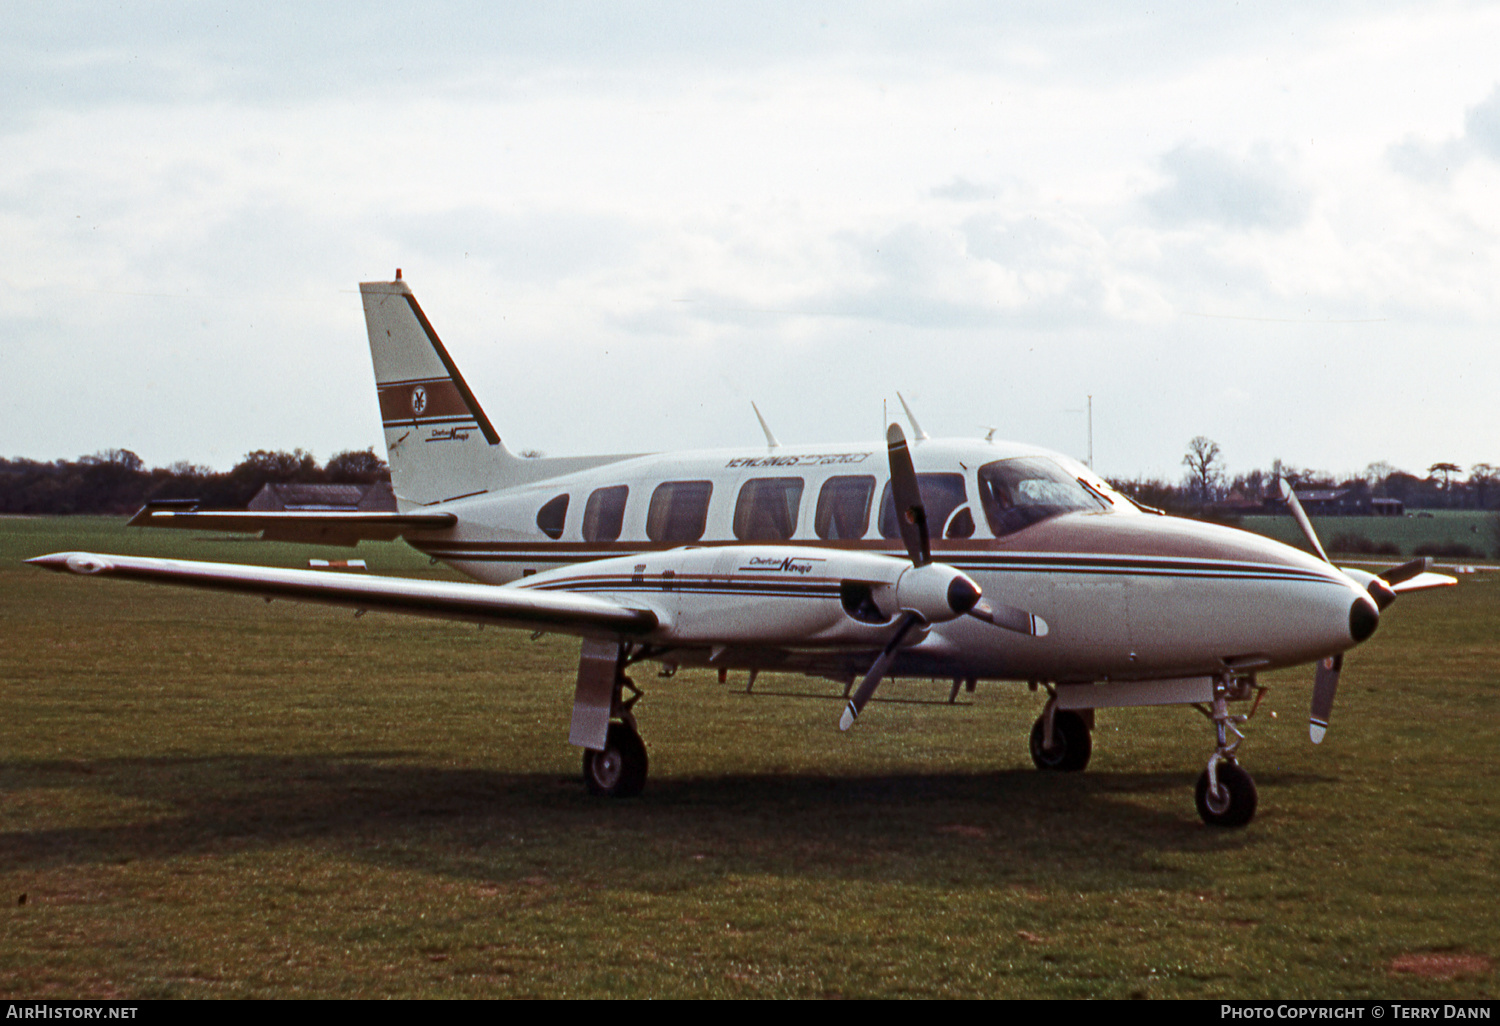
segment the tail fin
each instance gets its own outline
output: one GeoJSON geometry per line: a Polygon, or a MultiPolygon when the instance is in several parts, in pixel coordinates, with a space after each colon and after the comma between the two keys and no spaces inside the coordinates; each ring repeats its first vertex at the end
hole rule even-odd
{"type": "Polygon", "coordinates": [[[397,281],[360,284],[393,485],[401,508],[426,505],[492,490],[510,483],[515,465],[524,462],[508,452],[398,271],[397,281]]]}
{"type": "Polygon", "coordinates": [[[508,451],[398,271],[396,281],[360,284],[394,491],[401,511],[539,481],[632,458],[628,455],[519,458],[508,451]]]}

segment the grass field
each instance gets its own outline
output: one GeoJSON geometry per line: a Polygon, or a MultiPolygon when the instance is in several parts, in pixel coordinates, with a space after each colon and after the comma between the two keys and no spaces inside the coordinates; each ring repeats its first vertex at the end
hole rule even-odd
{"type": "MultiPolygon", "coordinates": [[[[1209,830],[1194,814],[1190,788],[1212,746],[1208,724],[1186,709],[1100,712],[1094,761],[1083,775],[1040,775],[1030,767],[1025,735],[1041,704],[1021,686],[982,685],[968,705],[946,707],[946,685],[896,683],[842,736],[835,686],[794,677],[761,677],[753,697],[706,674],[639,675],[648,692],[638,709],[653,768],[645,796],[621,803],[589,800],[566,736],[577,643],[516,633],[42,573],[16,560],[69,547],[297,565],[320,550],[123,529],[116,520],[0,520],[0,723],[0,993],[7,997],[493,996],[1494,997],[1500,942],[1496,752],[1500,752],[1500,575],[1472,574],[1451,590],[1407,597],[1388,612],[1375,638],[1348,658],[1332,731],[1320,749],[1306,741],[1311,668],[1278,675],[1241,754],[1260,785],[1261,813],[1244,831],[1209,830]]],[[[362,545],[358,553],[383,572],[447,574],[399,546],[362,545]]]]}
{"type": "MultiPolygon", "coordinates": [[[[1493,562],[1500,554],[1500,537],[1496,533],[1496,512],[1488,511],[1435,510],[1404,517],[1311,517],[1312,523],[1325,547],[1332,553],[1339,550],[1334,541],[1343,537],[1365,538],[1375,545],[1388,544],[1398,549],[1402,557],[1413,555],[1418,547],[1463,545],[1472,550],[1480,562],[1493,562]]],[[[1289,516],[1253,516],[1241,518],[1237,526],[1300,547],[1306,547],[1295,521],[1289,516]]]]}

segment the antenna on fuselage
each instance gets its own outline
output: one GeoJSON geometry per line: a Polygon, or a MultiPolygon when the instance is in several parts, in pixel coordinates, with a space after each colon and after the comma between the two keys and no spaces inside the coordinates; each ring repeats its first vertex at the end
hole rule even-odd
{"type": "Polygon", "coordinates": [[[752,400],[752,408],[756,415],[762,429],[765,435],[768,447],[773,448],[780,447],[780,443],[776,438],[755,403],[752,400]]]}
{"type": "Polygon", "coordinates": [[[914,416],[909,406],[898,390],[897,394],[902,406],[911,425],[914,434],[918,440],[929,440],[929,436],[921,427],[914,416]]]}

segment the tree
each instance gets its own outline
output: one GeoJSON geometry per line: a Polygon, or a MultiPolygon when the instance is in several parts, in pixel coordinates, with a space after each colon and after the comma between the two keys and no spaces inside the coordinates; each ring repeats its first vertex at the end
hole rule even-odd
{"type": "Polygon", "coordinates": [[[1183,464],[1189,469],[1189,479],[1193,487],[1197,489],[1201,502],[1206,505],[1212,500],[1212,492],[1223,477],[1220,445],[1204,436],[1196,436],[1189,444],[1189,450],[1183,459],[1183,464]]]}
{"type": "Polygon", "coordinates": [[[365,450],[340,452],[329,459],[325,467],[325,474],[331,483],[372,483],[379,480],[389,479],[390,473],[386,462],[374,453],[372,447],[365,450]]]}
{"type": "Polygon", "coordinates": [[[1428,470],[1429,475],[1439,474],[1443,475],[1443,491],[1448,491],[1451,486],[1451,475],[1460,473],[1461,469],[1459,465],[1447,462],[1434,463],[1428,470]]]}
{"type": "Polygon", "coordinates": [[[1468,482],[1468,486],[1474,491],[1476,499],[1476,508],[1483,510],[1488,508],[1487,497],[1490,490],[1500,483],[1500,468],[1486,463],[1480,463],[1471,466],[1468,482]]]}

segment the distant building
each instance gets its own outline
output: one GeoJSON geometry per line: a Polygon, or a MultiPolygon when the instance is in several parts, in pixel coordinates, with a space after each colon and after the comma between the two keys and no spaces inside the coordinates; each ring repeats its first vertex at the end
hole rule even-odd
{"type": "Polygon", "coordinates": [[[305,484],[301,483],[267,484],[250,500],[247,509],[259,511],[395,511],[397,506],[391,482],[382,481],[371,484],[305,484]]]}
{"type": "Polygon", "coordinates": [[[1363,488],[1348,488],[1344,489],[1312,489],[1296,492],[1299,502],[1309,515],[1337,516],[1401,516],[1404,512],[1404,503],[1400,499],[1374,498],[1363,488]]]}

